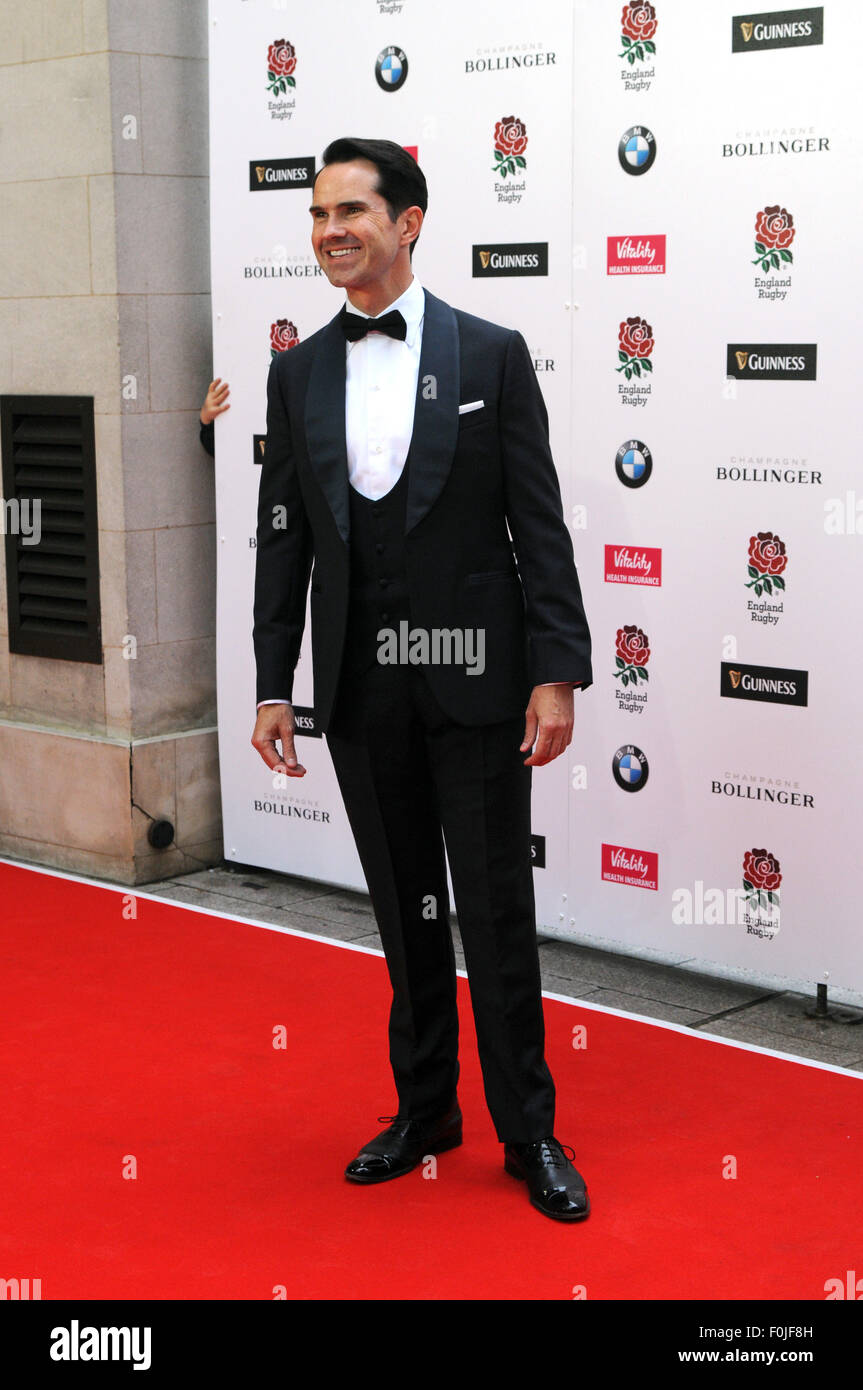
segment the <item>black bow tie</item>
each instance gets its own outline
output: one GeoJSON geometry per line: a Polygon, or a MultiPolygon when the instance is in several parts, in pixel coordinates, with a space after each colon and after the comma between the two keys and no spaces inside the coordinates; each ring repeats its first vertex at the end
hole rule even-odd
{"type": "Polygon", "coordinates": [[[407,330],[405,319],[399,311],[393,310],[378,318],[368,318],[343,310],[341,325],[346,339],[352,342],[360,340],[371,331],[382,333],[405,342],[407,330]]]}

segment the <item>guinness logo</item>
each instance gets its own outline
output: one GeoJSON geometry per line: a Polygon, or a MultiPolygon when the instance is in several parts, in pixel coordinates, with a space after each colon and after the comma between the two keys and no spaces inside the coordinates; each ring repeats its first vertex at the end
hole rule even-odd
{"type": "Polygon", "coordinates": [[[817,373],[817,344],[750,343],[749,348],[738,348],[732,343],[727,345],[726,374],[730,377],[747,380],[788,380],[815,381],[817,373]]]}
{"type": "Polygon", "coordinates": [[[315,160],[313,156],[306,157],[270,159],[259,161],[249,160],[249,191],[278,191],[290,188],[311,188],[314,182],[315,168],[315,160]]]}
{"type": "Polygon", "coordinates": [[[748,43],[751,39],[753,34],[754,28],[753,22],[742,21],[740,26],[743,36],[744,42],[748,43]]]}
{"type": "Polygon", "coordinates": [[[548,243],[506,243],[482,247],[476,244],[472,246],[472,276],[517,276],[521,275],[548,276],[548,243]]]}
{"type": "Polygon", "coordinates": [[[737,669],[724,662],[721,665],[720,696],[742,700],[748,700],[806,707],[808,703],[808,671],[757,665],[742,665],[737,669]]]}

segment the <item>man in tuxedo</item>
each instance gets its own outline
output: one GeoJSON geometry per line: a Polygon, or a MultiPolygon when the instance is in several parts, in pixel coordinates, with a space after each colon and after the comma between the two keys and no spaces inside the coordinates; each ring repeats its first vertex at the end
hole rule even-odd
{"type": "Polygon", "coordinates": [[[414,158],[390,141],[340,139],[328,146],[313,192],[311,244],[331,285],[346,292],[346,305],[322,330],[274,359],[269,370],[266,448],[260,481],[254,623],[258,712],[252,743],[270,769],[300,778],[291,702],[310,579],[315,716],[327,739],[377,919],[393,991],[388,1037],[399,1111],[346,1168],[345,1176],[358,1184],[390,1180],[461,1142],[456,984],[444,850],[448,855],[470,986],[486,1098],[510,1174],[526,1180],[532,1204],[551,1218],[572,1221],[588,1215],[587,1186],[554,1133],[555,1088],[546,1062],[530,849],[531,770],[561,755],[572,739],[574,687],[591,684],[590,639],[548,438],[547,413],[523,336],[454,309],[422,288],[412,273],[412,255],[427,206],[426,181],[414,158]]]}

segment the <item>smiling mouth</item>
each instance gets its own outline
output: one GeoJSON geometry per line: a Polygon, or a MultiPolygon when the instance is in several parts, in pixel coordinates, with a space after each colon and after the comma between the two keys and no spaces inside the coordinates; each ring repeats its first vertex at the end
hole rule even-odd
{"type": "Polygon", "coordinates": [[[360,250],[360,246],[351,246],[353,247],[335,248],[326,252],[327,256],[335,258],[344,258],[360,250]]]}

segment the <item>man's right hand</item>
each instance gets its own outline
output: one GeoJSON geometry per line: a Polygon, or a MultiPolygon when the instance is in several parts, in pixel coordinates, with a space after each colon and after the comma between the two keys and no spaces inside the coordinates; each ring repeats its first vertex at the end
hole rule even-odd
{"type": "Polygon", "coordinates": [[[294,721],[292,705],[286,703],[262,705],[258,711],[257,718],[251,741],[252,745],[273,772],[295,777],[303,777],[307,770],[297,762],[294,744],[294,721]],[[281,754],[277,746],[277,739],[281,744],[281,754]]]}

